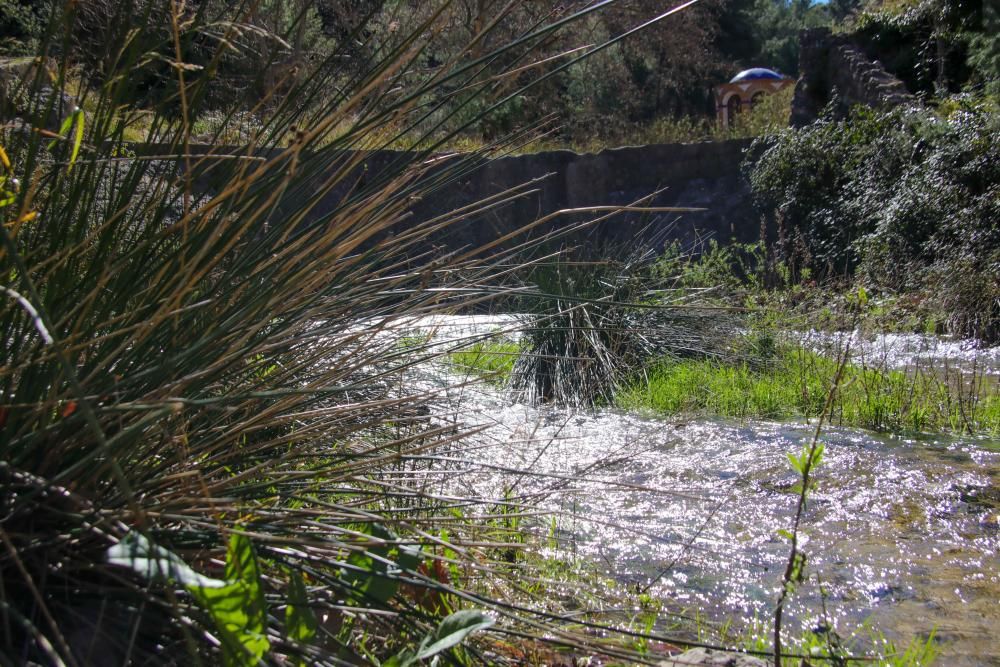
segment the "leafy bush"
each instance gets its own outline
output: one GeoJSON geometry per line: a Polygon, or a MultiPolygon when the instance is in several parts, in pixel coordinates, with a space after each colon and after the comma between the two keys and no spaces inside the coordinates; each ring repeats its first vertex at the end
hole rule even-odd
{"type": "Polygon", "coordinates": [[[24,55],[32,53],[40,36],[44,22],[41,13],[40,3],[25,2],[21,0],[0,0],[0,55],[24,55]]]}
{"type": "Polygon", "coordinates": [[[996,223],[1000,201],[1000,116],[989,107],[966,99],[946,118],[927,110],[899,109],[885,114],[857,109],[848,121],[822,120],[802,130],[789,130],[758,144],[762,156],[748,168],[756,203],[776,224],[779,255],[791,268],[794,278],[806,267],[822,277],[857,272],[874,287],[885,290],[925,290],[949,312],[953,332],[996,340],[1000,333],[1000,230],[996,223]]]}
{"type": "Polygon", "coordinates": [[[931,96],[958,92],[975,74],[968,61],[970,40],[982,32],[982,4],[974,2],[955,2],[951,0],[905,0],[895,4],[875,5],[858,15],[854,37],[873,58],[878,58],[892,72],[903,81],[911,92],[931,96]]]}
{"type": "Polygon", "coordinates": [[[736,244],[720,245],[716,239],[709,239],[707,243],[686,252],[678,241],[668,246],[655,262],[654,271],[664,284],[673,288],[718,289],[725,293],[747,285],[758,286],[761,279],[759,271],[765,267],[761,244],[736,244]]]}
{"type": "Polygon", "coordinates": [[[968,60],[971,66],[977,74],[985,91],[996,99],[1000,99],[1000,7],[995,3],[983,3],[983,16],[982,31],[969,37],[969,53],[968,60]]]}

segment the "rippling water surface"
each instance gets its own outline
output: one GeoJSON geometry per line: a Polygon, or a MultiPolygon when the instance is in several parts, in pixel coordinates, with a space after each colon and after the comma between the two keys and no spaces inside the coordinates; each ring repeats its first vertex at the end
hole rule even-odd
{"type": "MultiPolygon", "coordinates": [[[[807,424],[702,420],[679,423],[608,411],[576,413],[556,408],[511,405],[497,392],[477,387],[452,391],[464,424],[486,427],[467,447],[467,473],[460,476],[461,493],[501,498],[505,487],[557,513],[560,540],[607,566],[615,578],[651,586],[652,592],[724,617],[743,619],[771,615],[789,547],[776,531],[790,528],[797,496],[791,490],[796,481],[785,454],[797,452],[811,439],[815,427],[807,424]]],[[[936,629],[946,665],[1000,665],[1000,442],[974,439],[885,437],[854,429],[823,428],[826,459],[815,475],[818,483],[804,517],[809,580],[798,588],[789,609],[791,627],[818,625],[823,615],[844,635],[866,622],[890,638],[904,643],[936,629]]]]}
{"type": "Polygon", "coordinates": [[[871,366],[911,370],[958,371],[993,376],[1000,376],[1000,346],[989,347],[973,340],[950,339],[926,334],[896,334],[864,335],[860,332],[834,333],[811,331],[790,334],[792,339],[820,352],[837,351],[849,343],[853,361],[871,366]]]}

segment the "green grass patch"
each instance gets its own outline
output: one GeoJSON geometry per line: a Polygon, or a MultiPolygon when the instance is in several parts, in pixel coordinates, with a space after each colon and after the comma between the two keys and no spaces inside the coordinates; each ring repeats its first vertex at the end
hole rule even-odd
{"type": "MultiPolygon", "coordinates": [[[[688,414],[710,414],[741,418],[781,419],[799,417],[813,418],[821,414],[837,368],[836,360],[799,348],[783,348],[769,362],[755,366],[745,362],[724,363],[708,360],[664,360],[649,370],[642,379],[632,384],[618,395],[617,402],[624,409],[669,415],[688,414]]],[[[993,434],[1000,433],[1000,393],[996,384],[979,377],[951,382],[928,374],[909,375],[900,371],[861,367],[849,364],[845,367],[840,389],[835,396],[832,411],[832,423],[880,431],[899,432],[936,430],[993,434]]]]}
{"type": "Polygon", "coordinates": [[[507,381],[511,374],[515,363],[521,351],[521,347],[518,343],[508,340],[488,340],[479,342],[449,354],[448,361],[453,371],[460,373],[477,375],[497,384],[501,384],[507,381]]]}

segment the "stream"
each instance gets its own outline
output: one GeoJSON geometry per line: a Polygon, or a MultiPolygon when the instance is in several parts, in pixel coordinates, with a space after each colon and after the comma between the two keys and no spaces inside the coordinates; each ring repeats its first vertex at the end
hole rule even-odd
{"type": "MultiPolygon", "coordinates": [[[[816,425],[803,423],[706,419],[671,421],[605,410],[582,412],[553,407],[511,404],[499,390],[477,385],[447,388],[452,411],[457,405],[464,425],[484,429],[464,443],[464,468],[452,492],[468,496],[503,498],[505,488],[556,514],[559,543],[596,562],[613,577],[716,619],[733,619],[737,624],[770,619],[790,547],[777,531],[791,528],[797,500],[793,487],[798,481],[786,458],[810,442],[816,425]]],[[[901,647],[934,631],[942,665],[1000,665],[1000,439],[940,436],[893,436],[825,425],[820,436],[826,450],[802,523],[807,580],[797,587],[786,608],[787,631],[830,627],[862,648],[871,645],[873,629],[901,647]]],[[[979,357],[952,345],[956,359],[980,365],[979,357]]],[[[456,382],[439,371],[428,375],[443,387],[456,382]]],[[[467,332],[471,322],[452,322],[455,331],[467,332]]],[[[986,367],[995,372],[994,360],[987,355],[986,367]]]]}

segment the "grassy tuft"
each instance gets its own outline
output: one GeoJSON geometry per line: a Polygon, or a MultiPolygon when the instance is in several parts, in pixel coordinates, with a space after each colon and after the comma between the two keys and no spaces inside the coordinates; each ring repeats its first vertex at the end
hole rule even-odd
{"type": "MultiPolygon", "coordinates": [[[[747,362],[725,363],[703,359],[662,361],[647,371],[642,378],[619,393],[616,401],[622,408],[668,415],[709,414],[748,419],[816,418],[820,415],[837,365],[835,360],[810,351],[784,346],[768,364],[756,365],[747,362]]],[[[898,432],[938,430],[993,434],[1000,433],[1000,390],[982,377],[949,379],[926,374],[910,375],[900,371],[871,368],[848,364],[834,402],[831,418],[832,423],[881,431],[898,432]]]]}
{"type": "Polygon", "coordinates": [[[507,340],[490,340],[477,342],[463,349],[449,353],[448,359],[453,371],[460,373],[478,375],[489,381],[500,384],[505,383],[510,377],[517,359],[521,351],[519,343],[507,340]]]}

